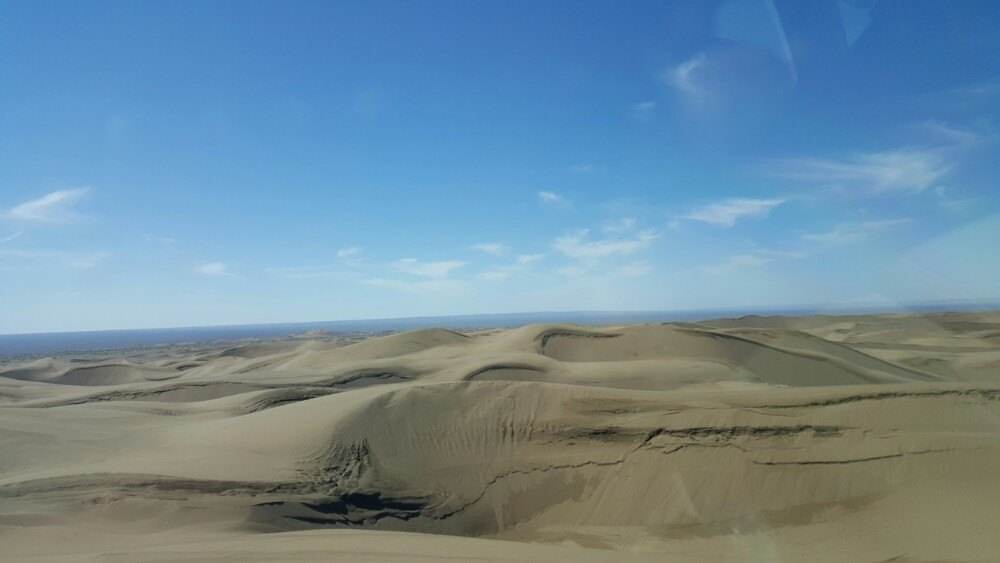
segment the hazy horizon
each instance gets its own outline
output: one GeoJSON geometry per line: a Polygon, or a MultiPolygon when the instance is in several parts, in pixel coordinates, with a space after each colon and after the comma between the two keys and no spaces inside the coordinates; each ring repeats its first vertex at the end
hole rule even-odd
{"type": "MultiPolygon", "coordinates": [[[[217,329],[251,327],[323,325],[388,321],[425,321],[455,319],[551,317],[556,320],[576,316],[596,316],[601,317],[617,315],[634,316],[675,316],[687,320],[695,318],[712,319],[722,318],[728,315],[795,316],[805,315],[898,314],[912,313],[987,312],[1000,309],[1000,302],[976,299],[897,303],[881,302],[792,304],[779,306],[747,306],[739,307],[672,309],[577,309],[495,312],[449,313],[387,317],[371,317],[269,321],[261,322],[205,324],[199,325],[131,326],[109,328],[85,329],[65,331],[45,331],[0,333],[0,337],[84,333],[144,331],[165,331],[195,329],[217,329]]],[[[448,323],[442,323],[441,328],[449,328],[448,323]]]]}

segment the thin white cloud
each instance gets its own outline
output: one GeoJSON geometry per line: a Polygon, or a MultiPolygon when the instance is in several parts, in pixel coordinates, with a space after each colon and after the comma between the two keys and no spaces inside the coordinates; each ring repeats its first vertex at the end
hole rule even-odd
{"type": "Polygon", "coordinates": [[[763,256],[757,253],[752,253],[732,256],[717,264],[704,267],[704,271],[711,274],[725,274],[744,269],[757,268],[774,261],[774,258],[763,256]]]}
{"type": "Polygon", "coordinates": [[[978,144],[982,139],[981,135],[974,131],[957,127],[940,121],[933,120],[929,120],[916,124],[915,128],[920,131],[928,135],[936,141],[948,145],[959,147],[969,147],[978,144]]]}
{"type": "Polygon", "coordinates": [[[56,251],[51,250],[0,250],[0,257],[25,261],[35,266],[48,267],[58,267],[82,270],[92,269],[111,256],[111,253],[103,251],[89,252],[56,251]]]}
{"type": "Polygon", "coordinates": [[[838,224],[828,231],[803,235],[802,240],[827,245],[839,245],[862,242],[876,235],[910,223],[913,220],[906,218],[838,224]]]}
{"type": "Polygon", "coordinates": [[[576,280],[590,278],[592,272],[592,268],[582,266],[577,264],[577,265],[564,266],[555,270],[555,273],[564,277],[576,280]]]}
{"type": "Polygon", "coordinates": [[[897,149],[888,151],[864,153],[841,159],[813,158],[780,159],[773,162],[772,174],[789,180],[854,191],[873,193],[919,193],[934,185],[951,170],[951,165],[941,150],[907,149],[897,149]]]}
{"type": "Polygon", "coordinates": [[[610,234],[623,234],[632,231],[637,225],[637,219],[630,217],[623,217],[623,218],[607,221],[602,227],[603,231],[610,234]]]}
{"type": "Polygon", "coordinates": [[[571,171],[578,174],[584,174],[592,172],[595,170],[595,165],[590,163],[580,163],[572,166],[570,168],[571,171]]]}
{"type": "Polygon", "coordinates": [[[194,270],[198,274],[211,277],[221,277],[234,276],[228,269],[228,265],[222,262],[208,262],[197,265],[194,270]]]}
{"type": "Polygon", "coordinates": [[[705,65],[706,61],[706,57],[705,53],[697,53],[693,57],[677,66],[667,71],[664,77],[666,81],[678,91],[688,97],[698,97],[704,94],[704,89],[699,83],[697,79],[699,72],[705,65]]]}
{"type": "Polygon", "coordinates": [[[624,265],[621,267],[613,271],[613,275],[620,277],[632,278],[644,276],[653,270],[650,263],[646,261],[636,261],[624,265]]]}
{"type": "Polygon", "coordinates": [[[731,198],[704,206],[691,212],[681,218],[724,227],[733,227],[740,219],[755,217],[766,217],[771,210],[787,201],[783,198],[761,199],[739,198],[731,198]]]}
{"type": "Polygon", "coordinates": [[[73,255],[68,258],[67,264],[71,267],[77,269],[87,270],[95,268],[102,262],[112,255],[107,252],[94,252],[96,253],[79,254],[73,255]]]}
{"type": "Polygon", "coordinates": [[[640,121],[647,121],[652,118],[657,106],[656,102],[652,101],[644,101],[632,105],[630,108],[631,114],[634,118],[640,121]]]}
{"type": "Polygon", "coordinates": [[[350,258],[354,258],[358,256],[362,253],[362,249],[359,247],[353,246],[339,249],[336,253],[336,257],[343,259],[350,258]]]}
{"type": "Polygon", "coordinates": [[[0,237],[0,243],[4,243],[12,241],[18,238],[23,235],[23,231],[17,231],[3,237],[0,237]]]}
{"type": "Polygon", "coordinates": [[[552,270],[554,274],[564,277],[576,284],[588,285],[593,284],[599,285],[617,280],[638,278],[651,273],[654,269],[652,264],[645,260],[636,260],[617,265],[606,267],[593,261],[580,261],[552,270]]]}
{"type": "Polygon", "coordinates": [[[448,277],[452,271],[462,267],[467,263],[455,260],[426,262],[413,258],[406,258],[398,260],[392,264],[393,268],[400,272],[415,276],[422,277],[440,279],[448,277]]]}
{"type": "Polygon", "coordinates": [[[470,249],[495,256],[501,256],[507,253],[507,248],[504,244],[497,242],[493,242],[489,243],[480,243],[470,246],[470,249]]]}
{"type": "Polygon", "coordinates": [[[723,274],[730,273],[740,270],[754,269],[781,260],[791,260],[800,259],[810,256],[808,252],[801,250],[782,250],[759,248],[749,252],[730,256],[720,262],[701,268],[705,272],[711,274],[723,274]]]}
{"type": "Polygon", "coordinates": [[[791,259],[798,259],[803,258],[809,255],[808,253],[800,250],[783,250],[761,249],[755,252],[756,255],[772,259],[784,258],[791,259]]]}
{"type": "Polygon", "coordinates": [[[544,254],[523,254],[516,257],[513,263],[508,265],[500,266],[481,272],[477,276],[480,280],[489,281],[503,281],[515,275],[529,271],[532,264],[544,258],[544,254]]]}
{"type": "Polygon", "coordinates": [[[299,266],[297,267],[269,267],[265,269],[266,273],[283,278],[290,279],[340,278],[349,278],[357,274],[348,271],[335,268],[337,267],[313,266],[299,266]]]}
{"type": "Polygon", "coordinates": [[[49,223],[62,223],[71,222],[80,218],[71,208],[91,190],[87,186],[74,189],[55,191],[38,198],[20,203],[7,211],[6,216],[14,220],[49,223]]]}
{"type": "Polygon", "coordinates": [[[977,199],[969,197],[953,197],[953,191],[950,187],[942,185],[935,187],[934,191],[941,206],[951,212],[963,212],[969,210],[976,203],[977,199]]]}
{"type": "Polygon", "coordinates": [[[450,292],[460,291],[463,287],[462,283],[456,280],[448,279],[408,280],[404,280],[381,278],[371,278],[363,281],[367,285],[409,293],[417,293],[415,294],[450,292]]]}
{"type": "Polygon", "coordinates": [[[546,256],[543,254],[523,254],[518,256],[516,260],[517,264],[522,265],[528,265],[542,260],[546,256]]]}
{"type": "Polygon", "coordinates": [[[536,194],[541,203],[552,205],[566,205],[568,202],[563,196],[554,192],[546,191],[541,191],[536,194]]]}
{"type": "Polygon", "coordinates": [[[983,82],[952,89],[949,93],[962,98],[990,98],[1000,96],[1000,82],[983,82]]]}
{"type": "Polygon", "coordinates": [[[477,275],[478,278],[485,281],[502,281],[508,279],[512,273],[510,269],[499,268],[492,270],[484,271],[477,275]]]}
{"type": "Polygon", "coordinates": [[[175,238],[167,236],[158,236],[147,234],[143,236],[144,240],[158,244],[165,247],[173,247],[177,242],[175,238]]]}
{"type": "Polygon", "coordinates": [[[612,256],[623,256],[633,254],[647,247],[659,237],[654,231],[650,230],[641,231],[632,237],[624,238],[613,238],[590,240],[589,231],[585,229],[577,232],[559,237],[553,242],[553,248],[558,252],[568,257],[576,259],[592,260],[612,256]]]}

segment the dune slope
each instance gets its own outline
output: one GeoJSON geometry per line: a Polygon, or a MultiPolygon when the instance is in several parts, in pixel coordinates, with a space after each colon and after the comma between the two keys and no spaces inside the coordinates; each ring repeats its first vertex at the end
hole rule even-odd
{"type": "Polygon", "coordinates": [[[441,330],[398,334],[348,345],[329,341],[263,343],[153,357],[35,360],[0,367],[0,559],[164,561],[197,560],[311,560],[662,561],[666,560],[765,561],[993,561],[1000,553],[1000,539],[990,532],[1000,491],[1000,382],[982,367],[995,316],[967,314],[938,327],[934,316],[754,318],[688,324],[593,328],[550,325],[467,334],[441,330]],[[969,339],[980,344],[948,347],[946,339],[969,339]]]}

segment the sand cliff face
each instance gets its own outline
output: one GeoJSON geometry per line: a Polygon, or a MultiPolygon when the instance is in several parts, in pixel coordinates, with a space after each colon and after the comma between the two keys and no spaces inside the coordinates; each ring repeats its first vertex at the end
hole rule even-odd
{"type": "Polygon", "coordinates": [[[438,329],[404,333],[348,345],[321,341],[273,342],[199,351],[99,359],[47,359],[0,366],[0,558],[62,560],[334,560],[421,561],[438,559],[607,561],[720,560],[785,561],[991,561],[1000,559],[1000,539],[992,531],[1000,511],[1000,315],[995,314],[874,317],[747,318],[678,325],[613,327],[541,326],[466,334],[438,329]]]}

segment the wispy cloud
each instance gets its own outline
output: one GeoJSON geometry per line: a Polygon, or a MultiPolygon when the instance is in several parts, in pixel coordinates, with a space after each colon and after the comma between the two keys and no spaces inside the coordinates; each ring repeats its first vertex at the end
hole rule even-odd
{"type": "Polygon", "coordinates": [[[711,274],[725,274],[744,269],[757,268],[774,261],[774,258],[762,255],[758,253],[751,253],[731,256],[719,263],[704,267],[704,271],[711,274]]]}
{"type": "Polygon", "coordinates": [[[838,224],[829,231],[818,233],[805,234],[801,238],[806,241],[828,245],[838,245],[862,242],[876,235],[913,222],[909,217],[884,220],[838,224]]]}
{"type": "Polygon", "coordinates": [[[0,243],[6,243],[14,240],[18,238],[23,235],[23,231],[17,231],[3,237],[0,237],[0,243]]]}
{"type": "Polygon", "coordinates": [[[5,214],[8,218],[21,221],[52,223],[65,223],[77,220],[81,217],[72,210],[73,206],[91,190],[87,187],[51,192],[39,198],[23,202],[9,209],[5,214]]]}
{"type": "Polygon", "coordinates": [[[362,253],[362,249],[360,247],[352,246],[353,247],[348,247],[337,250],[336,255],[339,258],[343,259],[352,258],[356,258],[362,253]]]}
{"type": "Polygon", "coordinates": [[[593,172],[596,168],[594,164],[590,163],[579,163],[570,167],[571,171],[578,174],[585,174],[593,172]]]}
{"type": "Polygon", "coordinates": [[[827,187],[869,193],[919,193],[932,186],[948,173],[952,166],[941,150],[921,149],[898,149],[880,152],[863,153],[840,159],[818,158],[802,158],[780,159],[773,162],[772,174],[785,179],[827,187]]]}
{"type": "Polygon", "coordinates": [[[801,250],[783,250],[763,249],[759,249],[754,252],[755,255],[773,260],[776,259],[797,259],[804,258],[810,254],[801,250]]]}
{"type": "Polygon", "coordinates": [[[454,260],[425,262],[414,258],[407,258],[398,260],[392,264],[393,268],[400,272],[411,275],[421,277],[440,279],[448,277],[451,272],[464,266],[466,262],[454,260]]]}
{"type": "Polygon", "coordinates": [[[607,268],[599,267],[593,262],[577,262],[554,270],[554,273],[571,280],[576,284],[600,284],[615,280],[631,278],[638,278],[646,275],[653,271],[653,265],[647,260],[636,260],[612,267],[607,268]]]}
{"type": "Polygon", "coordinates": [[[568,257],[576,259],[597,259],[612,256],[622,256],[629,255],[646,248],[659,237],[653,230],[644,230],[630,237],[599,239],[590,239],[589,230],[585,229],[559,237],[553,242],[553,248],[558,252],[568,257]]]}
{"type": "Polygon", "coordinates": [[[521,274],[530,270],[532,265],[544,258],[544,254],[523,254],[517,256],[512,264],[494,267],[488,270],[479,273],[477,276],[480,280],[489,281],[503,281],[517,274],[521,274]]]}
{"type": "Polygon", "coordinates": [[[632,105],[630,108],[631,115],[636,119],[640,121],[649,121],[653,116],[657,107],[656,101],[644,101],[632,105]]]}
{"type": "Polygon", "coordinates": [[[934,190],[939,202],[942,207],[952,212],[961,212],[969,210],[976,202],[977,198],[965,197],[955,197],[953,194],[953,189],[948,186],[936,186],[934,190]]]}
{"type": "Polygon", "coordinates": [[[507,253],[507,246],[498,242],[492,242],[490,243],[480,243],[470,246],[470,249],[495,256],[501,256],[507,253]]]}
{"type": "Polygon", "coordinates": [[[623,234],[632,231],[637,225],[637,219],[630,217],[625,217],[608,221],[601,227],[603,231],[610,234],[623,234]]]}
{"type": "Polygon", "coordinates": [[[652,271],[652,265],[647,261],[635,261],[624,265],[612,271],[613,276],[631,278],[640,277],[645,275],[652,271]]]}
{"type": "Polygon", "coordinates": [[[381,278],[371,278],[363,281],[367,285],[409,293],[421,294],[426,293],[438,293],[459,291],[465,286],[457,280],[448,279],[410,280],[404,280],[381,278]]]}
{"type": "Polygon", "coordinates": [[[194,270],[196,274],[212,277],[228,277],[235,276],[229,270],[228,265],[222,262],[208,262],[197,265],[194,270]]]}
{"type": "Polygon", "coordinates": [[[522,265],[528,265],[542,260],[546,256],[543,254],[523,254],[518,256],[516,260],[517,264],[522,265]]]}
{"type": "Polygon", "coordinates": [[[172,248],[176,244],[177,240],[175,238],[167,236],[159,236],[148,234],[143,235],[143,239],[149,242],[155,243],[160,245],[164,247],[172,248]]]}
{"type": "Polygon", "coordinates": [[[771,210],[787,201],[783,198],[761,199],[739,198],[731,198],[704,206],[689,213],[681,218],[724,227],[732,227],[740,220],[746,218],[767,216],[771,210]]]}
{"type": "Polygon", "coordinates": [[[568,204],[568,200],[563,196],[554,192],[548,191],[541,191],[537,193],[540,203],[551,205],[564,205],[568,204]]]}
{"type": "Polygon", "coordinates": [[[73,268],[86,270],[94,268],[111,256],[111,253],[107,252],[95,252],[93,253],[77,254],[69,256],[67,262],[68,265],[73,268]]]}
{"type": "Polygon", "coordinates": [[[269,267],[265,269],[266,273],[279,277],[289,279],[306,279],[329,278],[350,278],[358,274],[349,271],[327,266],[296,266],[294,267],[269,267]]]}
{"type": "Polygon", "coordinates": [[[1000,96],[1000,82],[982,82],[980,83],[972,84],[952,89],[950,92],[953,95],[964,98],[990,98],[1000,96]]]}
{"type": "Polygon", "coordinates": [[[81,252],[50,250],[0,250],[0,257],[21,260],[29,262],[34,266],[45,267],[56,267],[86,270],[94,268],[111,256],[111,253],[105,251],[81,252]]]}
{"type": "Polygon", "coordinates": [[[488,270],[480,273],[476,276],[480,279],[486,281],[500,281],[508,279],[513,274],[509,268],[498,268],[496,269],[488,270]]]}
{"type": "Polygon", "coordinates": [[[664,74],[664,80],[682,94],[689,97],[698,97],[704,95],[704,89],[697,80],[700,70],[704,68],[707,59],[705,53],[697,53],[692,57],[677,66],[670,69],[664,74]]]}
{"type": "Polygon", "coordinates": [[[977,144],[982,140],[982,136],[978,133],[969,129],[964,129],[941,121],[933,120],[926,120],[915,125],[915,129],[928,135],[937,142],[955,147],[970,147],[977,144]]]}

